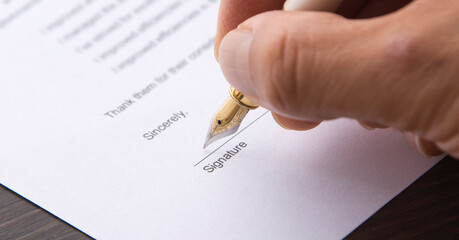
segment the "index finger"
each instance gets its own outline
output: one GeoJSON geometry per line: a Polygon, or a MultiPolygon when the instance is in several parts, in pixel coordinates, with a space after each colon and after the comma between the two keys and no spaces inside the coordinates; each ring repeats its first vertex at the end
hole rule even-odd
{"type": "Polygon", "coordinates": [[[220,43],[223,37],[230,31],[236,28],[239,24],[243,22],[247,19],[260,13],[273,10],[281,10],[285,0],[221,0],[218,20],[218,24],[216,40],[215,47],[215,55],[217,56],[220,43]]]}

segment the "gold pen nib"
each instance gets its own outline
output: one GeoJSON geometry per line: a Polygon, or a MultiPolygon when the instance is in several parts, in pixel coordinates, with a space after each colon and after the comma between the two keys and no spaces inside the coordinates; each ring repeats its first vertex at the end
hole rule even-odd
{"type": "Polygon", "coordinates": [[[220,139],[231,135],[237,132],[242,121],[247,114],[249,110],[257,108],[257,106],[252,104],[248,99],[243,96],[243,94],[236,90],[231,87],[230,90],[230,96],[214,116],[210,124],[208,132],[205,143],[203,148],[205,148],[212,143],[220,139]]]}
{"type": "Polygon", "coordinates": [[[215,115],[212,120],[210,124],[204,147],[205,148],[210,144],[217,140],[236,133],[243,119],[248,112],[247,108],[240,107],[232,98],[228,98],[224,104],[220,109],[215,115]]]}

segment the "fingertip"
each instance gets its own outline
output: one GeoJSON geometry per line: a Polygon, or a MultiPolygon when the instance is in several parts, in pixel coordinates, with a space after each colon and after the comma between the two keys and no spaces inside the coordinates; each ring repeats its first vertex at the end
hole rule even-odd
{"type": "Polygon", "coordinates": [[[388,128],[388,126],[386,125],[380,124],[375,122],[369,121],[358,120],[358,122],[363,128],[367,130],[384,129],[388,128]]]}
{"type": "Polygon", "coordinates": [[[440,150],[436,144],[427,140],[424,139],[417,134],[412,132],[406,132],[404,133],[406,140],[407,138],[408,143],[424,157],[429,158],[443,154],[444,152],[440,150]]]}
{"type": "Polygon", "coordinates": [[[417,147],[419,151],[424,157],[429,158],[440,155],[444,152],[437,147],[435,143],[428,141],[422,138],[417,134],[415,136],[415,142],[417,147]]]}
{"type": "Polygon", "coordinates": [[[293,119],[274,113],[272,113],[273,119],[283,128],[287,130],[290,130],[303,131],[312,129],[320,125],[320,122],[316,122],[297,120],[293,119]]]}

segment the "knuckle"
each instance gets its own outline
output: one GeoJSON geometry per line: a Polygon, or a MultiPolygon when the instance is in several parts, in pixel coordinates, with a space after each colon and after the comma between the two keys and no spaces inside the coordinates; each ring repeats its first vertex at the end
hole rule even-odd
{"type": "MultiPolygon", "coordinates": [[[[306,46],[311,44],[303,38],[299,39],[297,34],[293,33],[289,28],[277,27],[272,27],[277,30],[264,36],[270,36],[269,39],[265,39],[259,47],[260,51],[260,59],[259,64],[264,65],[257,69],[265,69],[259,75],[261,78],[259,84],[261,85],[260,94],[270,107],[281,112],[288,113],[297,113],[302,106],[305,93],[303,84],[305,84],[305,73],[310,72],[306,68],[311,65],[306,63],[314,56],[310,53],[305,55],[305,49],[314,49],[306,46]]],[[[283,18],[273,21],[279,23],[283,23],[283,18]]]]}
{"type": "Polygon", "coordinates": [[[287,32],[274,38],[266,52],[267,53],[267,57],[270,61],[267,69],[269,73],[267,78],[265,81],[266,86],[265,90],[266,97],[272,101],[273,107],[277,108],[281,108],[287,111],[291,108],[295,108],[298,98],[295,93],[298,88],[298,79],[296,78],[295,69],[298,58],[298,53],[296,43],[287,32]]]}
{"type": "Polygon", "coordinates": [[[383,48],[383,53],[387,60],[387,62],[394,64],[398,66],[410,67],[413,60],[417,59],[420,53],[419,48],[421,43],[419,39],[413,36],[403,35],[395,35],[391,34],[389,38],[386,41],[383,48]]]}
{"type": "Polygon", "coordinates": [[[424,34],[417,34],[415,30],[413,33],[397,34],[388,34],[389,36],[384,42],[382,53],[385,72],[389,72],[395,78],[392,82],[394,87],[405,90],[399,92],[404,95],[399,98],[404,100],[398,104],[392,104],[394,107],[393,112],[397,113],[396,118],[402,130],[417,130],[428,136],[437,135],[433,138],[438,139],[438,135],[431,132],[438,132],[439,128],[439,124],[452,110],[442,106],[451,105],[451,95],[457,95],[457,82],[452,78],[444,75],[445,72],[455,72],[453,71],[448,71],[448,62],[447,55],[434,50],[430,45],[424,34]],[[445,105],[444,101],[450,101],[445,105]],[[452,92],[456,92],[453,94],[448,94],[452,92]]]}

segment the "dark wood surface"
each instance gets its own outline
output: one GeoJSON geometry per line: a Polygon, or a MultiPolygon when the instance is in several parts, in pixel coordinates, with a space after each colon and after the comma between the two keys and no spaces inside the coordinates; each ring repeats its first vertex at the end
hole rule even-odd
{"type": "MultiPolygon", "coordinates": [[[[345,239],[459,239],[459,161],[447,157],[410,186],[350,234],[345,239]]],[[[76,239],[80,240],[93,239],[24,199],[0,185],[0,240],[19,239],[76,239]]]]}
{"type": "Polygon", "coordinates": [[[350,234],[346,239],[459,239],[459,161],[447,157],[435,166],[396,197],[350,234]]]}

